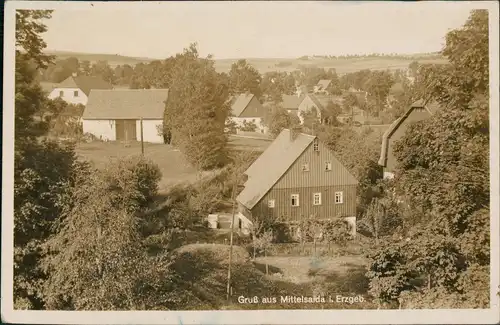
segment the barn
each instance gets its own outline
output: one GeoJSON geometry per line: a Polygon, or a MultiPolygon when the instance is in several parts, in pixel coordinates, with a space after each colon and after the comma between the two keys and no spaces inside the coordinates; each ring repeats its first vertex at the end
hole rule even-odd
{"type": "Polygon", "coordinates": [[[107,141],[141,141],[141,123],[144,142],[163,143],[163,136],[160,131],[162,127],[163,123],[165,103],[168,97],[168,89],[114,89],[110,90],[91,90],[88,102],[82,117],[83,132],[92,134],[98,138],[107,141]]]}

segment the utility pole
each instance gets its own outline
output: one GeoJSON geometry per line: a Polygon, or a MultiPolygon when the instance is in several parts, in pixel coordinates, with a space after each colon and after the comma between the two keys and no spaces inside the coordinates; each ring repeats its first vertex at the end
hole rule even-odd
{"type": "Polygon", "coordinates": [[[141,146],[141,152],[144,157],[144,149],[143,132],[143,119],[141,116],[140,121],[140,130],[141,146]]]}
{"type": "MultiPolygon", "coordinates": [[[[235,212],[236,206],[235,202],[236,186],[237,186],[236,181],[235,181],[233,185],[232,192],[232,219],[231,223],[230,240],[230,249],[229,260],[228,273],[227,292],[227,296],[226,296],[228,305],[230,302],[230,297],[232,293],[231,282],[231,274],[232,262],[233,244],[234,222],[235,212]]],[[[236,176],[235,179],[236,180],[236,176]]]]}

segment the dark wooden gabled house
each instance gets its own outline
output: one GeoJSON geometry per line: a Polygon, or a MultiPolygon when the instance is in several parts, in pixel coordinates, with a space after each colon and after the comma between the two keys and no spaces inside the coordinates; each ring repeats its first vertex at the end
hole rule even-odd
{"type": "Polygon", "coordinates": [[[240,213],[252,221],[257,217],[265,218],[269,217],[285,223],[293,224],[305,219],[329,219],[347,217],[352,221],[356,213],[356,191],[358,182],[318,137],[300,133],[296,134],[285,128],[280,134],[258,159],[251,165],[245,173],[248,178],[244,185],[244,189],[237,198],[240,213]]]}
{"type": "Polygon", "coordinates": [[[394,154],[394,149],[396,142],[400,140],[405,134],[410,125],[414,123],[428,119],[440,108],[436,102],[424,103],[421,99],[412,104],[412,106],[399,118],[393,122],[383,135],[382,139],[381,154],[378,164],[383,167],[383,172],[384,178],[393,178],[397,162],[396,158],[394,154]]]}

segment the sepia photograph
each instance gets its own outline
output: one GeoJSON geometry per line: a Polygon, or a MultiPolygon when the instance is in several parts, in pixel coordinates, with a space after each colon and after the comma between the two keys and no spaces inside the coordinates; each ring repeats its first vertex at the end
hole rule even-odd
{"type": "Polygon", "coordinates": [[[2,321],[13,323],[91,324],[423,324],[500,323],[499,123],[498,2],[252,1],[134,1],[112,2],[9,1],[5,2],[2,164],[2,321]]]}

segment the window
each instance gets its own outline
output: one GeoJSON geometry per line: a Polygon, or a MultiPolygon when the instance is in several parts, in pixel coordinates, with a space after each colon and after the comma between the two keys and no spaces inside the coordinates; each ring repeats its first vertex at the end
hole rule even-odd
{"type": "Polygon", "coordinates": [[[309,163],[304,163],[302,166],[302,171],[306,172],[309,171],[309,163]]]}
{"type": "Polygon", "coordinates": [[[275,200],[273,199],[269,200],[268,201],[268,207],[270,208],[274,208],[275,206],[275,200]]]}
{"type": "Polygon", "coordinates": [[[313,150],[317,152],[319,151],[319,144],[316,140],[313,144],[313,150]]]}
{"type": "Polygon", "coordinates": [[[313,205],[321,205],[321,193],[314,193],[313,196],[313,205]]]}
{"type": "Polygon", "coordinates": [[[296,207],[299,206],[299,195],[297,194],[292,194],[291,197],[291,205],[296,207]]]}
{"type": "Polygon", "coordinates": [[[335,192],[335,203],[338,204],[342,204],[343,202],[343,192],[335,192]]]}
{"type": "Polygon", "coordinates": [[[62,97],[63,97],[64,93],[63,91],[59,91],[59,96],[62,97]]]}
{"type": "Polygon", "coordinates": [[[74,97],[78,97],[79,95],[79,93],[77,89],[75,92],[74,90],[74,97]]]}
{"type": "Polygon", "coordinates": [[[330,171],[332,170],[332,166],[331,162],[325,162],[325,171],[330,171]]]}

